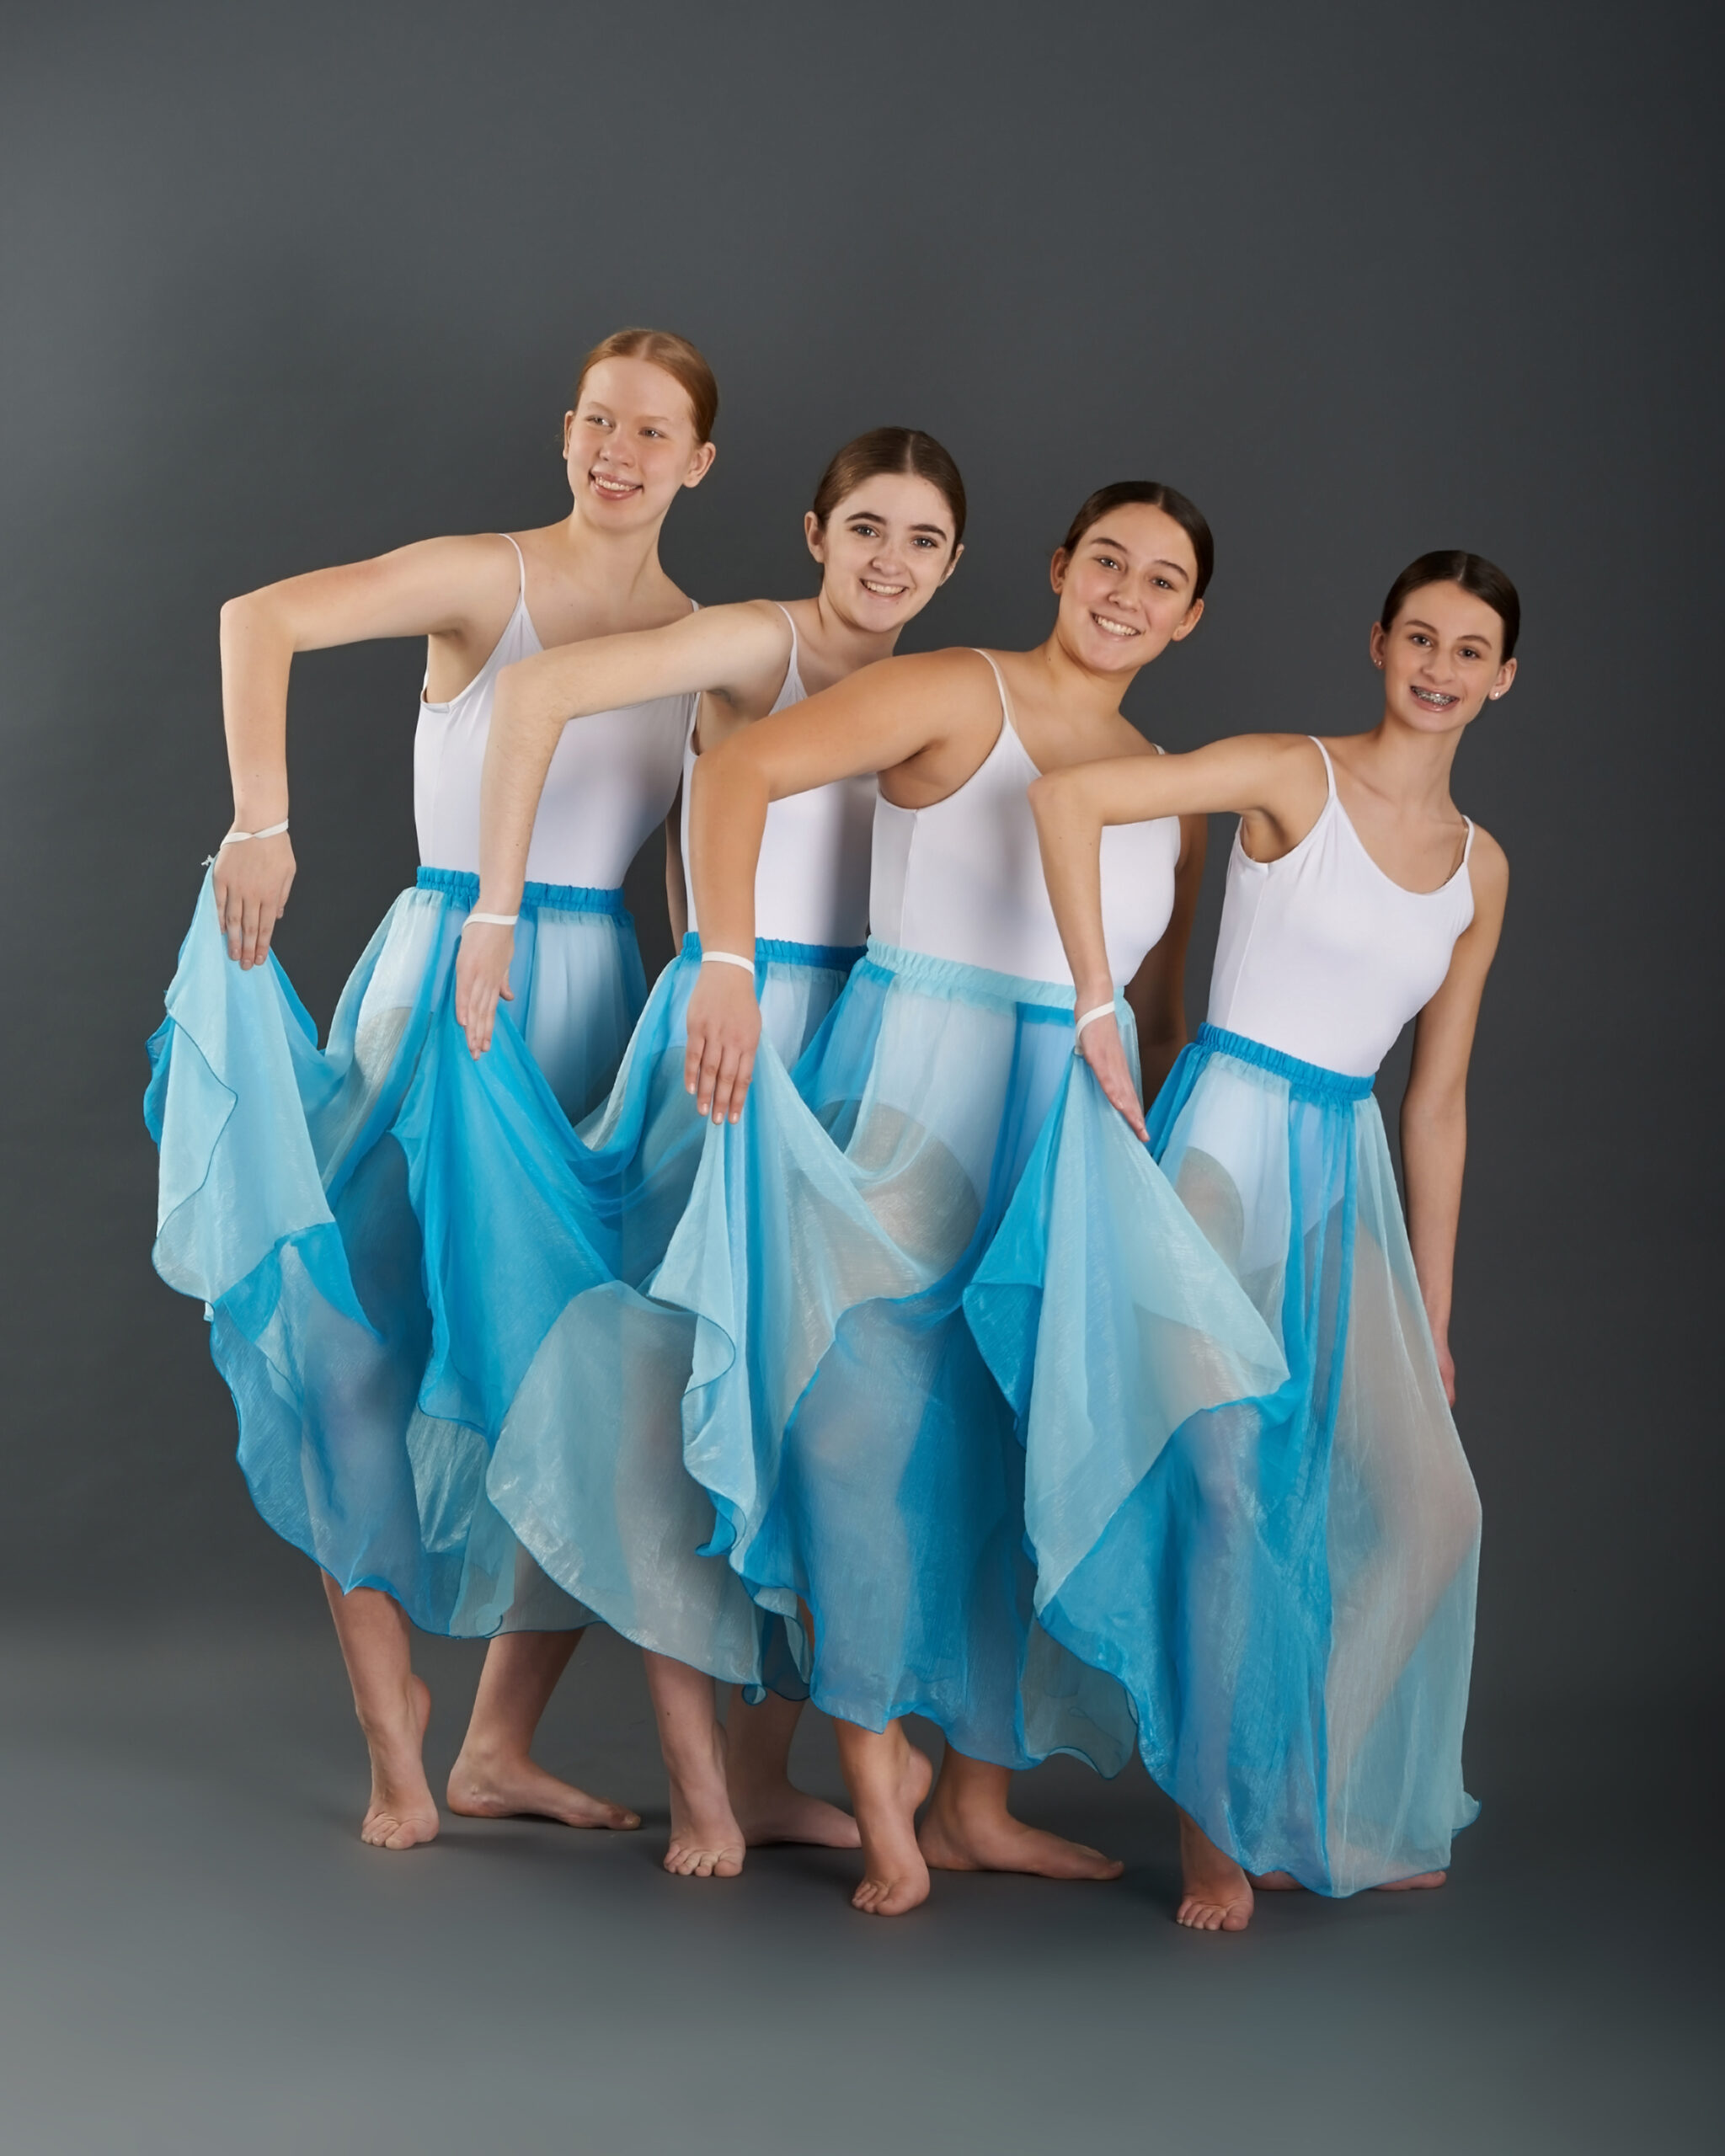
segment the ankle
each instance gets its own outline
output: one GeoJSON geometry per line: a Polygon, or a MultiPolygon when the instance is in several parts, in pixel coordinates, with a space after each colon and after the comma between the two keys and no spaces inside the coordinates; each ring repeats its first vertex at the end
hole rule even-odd
{"type": "Polygon", "coordinates": [[[418,1735],[410,1717],[404,1715],[385,1716],[374,1710],[356,1714],[360,1727],[367,1746],[375,1753],[418,1753],[418,1735]]]}
{"type": "Polygon", "coordinates": [[[470,1727],[463,1738],[457,1761],[459,1766],[490,1772],[526,1764],[529,1756],[526,1748],[513,1739],[490,1731],[476,1731],[470,1727]]]}

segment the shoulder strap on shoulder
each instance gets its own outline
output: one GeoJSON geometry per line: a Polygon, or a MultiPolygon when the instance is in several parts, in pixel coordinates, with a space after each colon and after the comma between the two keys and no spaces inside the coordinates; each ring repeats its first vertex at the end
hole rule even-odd
{"type": "Polygon", "coordinates": [[[979,655],[983,657],[995,679],[1001,702],[1003,722],[1010,727],[1012,723],[1011,708],[1005,682],[996,663],[990,653],[980,647],[973,647],[979,655]]]}
{"type": "Polygon", "coordinates": [[[507,541],[516,555],[519,572],[518,602],[525,599],[525,560],[519,545],[511,534],[505,532],[501,534],[507,541]]]}
{"type": "Polygon", "coordinates": [[[1322,740],[1315,736],[1307,736],[1319,750],[1326,768],[1328,798],[1332,800],[1336,798],[1337,791],[1333,766],[1330,756],[1322,740]]]}
{"type": "Polygon", "coordinates": [[[1461,866],[1465,868],[1468,864],[1475,835],[1475,826],[1471,818],[1463,817],[1467,828],[1461,866]]]}
{"type": "Polygon", "coordinates": [[[798,670],[799,644],[795,622],[788,609],[780,602],[772,602],[785,618],[791,634],[791,652],[788,671],[798,670]]]}

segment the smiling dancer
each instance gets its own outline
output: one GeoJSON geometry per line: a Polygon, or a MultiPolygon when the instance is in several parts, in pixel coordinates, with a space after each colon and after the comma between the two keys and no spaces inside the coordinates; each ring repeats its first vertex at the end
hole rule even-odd
{"type": "MultiPolygon", "coordinates": [[[[496,1045],[483,1080],[502,1111],[515,1166],[471,1187],[491,1218],[455,1233],[462,1252],[483,1232],[494,1253],[483,1312],[489,1335],[465,1359],[497,1369],[493,1412],[501,1433],[488,1486],[491,1499],[554,1580],[644,1647],[670,1780],[672,1826],[665,1868],[681,1876],[734,1876],[749,1844],[792,1839],[854,1847],[857,1831],[849,1816],[793,1788],[786,1767],[798,1703],[772,1695],[753,1708],[733,1701],[726,1743],[714,1716],[713,1677],[760,1685],[762,1623],[723,1558],[697,1554],[713,1533],[713,1505],[682,1466],[680,1410],[693,1342],[690,1321],[644,1299],[692,1187],[705,1133],[683,1092],[684,1013],[702,955],[682,875],[673,873],[670,900],[684,950],[656,985],[609,1102],[574,1134],[552,1114],[512,1028],[493,1029],[499,996],[508,998],[512,931],[497,925],[467,930],[457,964],[457,1010],[476,1055],[496,1045]],[[548,1264],[543,1208],[560,1203],[574,1230],[563,1245],[588,1275],[570,1279],[548,1264]]],[[[826,467],[805,520],[805,540],[823,574],[815,597],[713,607],[668,627],[546,654],[508,670],[499,684],[483,783],[480,910],[509,915],[517,907],[540,790],[567,723],[622,702],[698,693],[701,716],[684,765],[682,854],[695,761],[741,729],[882,659],[950,574],[962,551],[965,495],[953,458],[926,433],[884,427],[847,444],[826,467]]],[[[839,993],[867,936],[873,776],[846,777],[773,805],[756,870],[753,970],[767,1035],[786,1065],[795,1065],[839,993]]],[[[470,1085],[448,1105],[474,1129],[470,1085]]]]}
{"type": "MultiPolygon", "coordinates": [[[[859,1909],[895,1916],[927,1897],[929,1865],[1103,1879],[1120,1870],[1097,1852],[1022,1826],[1007,1811],[1009,1773],[1064,1748],[1112,1770],[1130,1755],[1130,1716],[1120,1690],[1032,1627],[1019,1451],[1012,1414],[970,1341],[959,1300],[1071,1064],[1073,999],[1041,875],[1026,791],[1039,772],[1098,756],[1155,760],[1118,706],[1135,675],[1199,622],[1212,557],[1209,531],[1190,502],[1154,483],[1124,483],[1090,499],[1052,562],[1058,617],[1048,641],[1031,652],[954,650],[889,662],[734,735],[697,766],[691,823],[693,883],[703,932],[701,977],[687,1005],[687,1084],[713,1123],[695,1193],[654,1289],[697,1317],[696,1366],[686,1406],[686,1460],[717,1501],[720,1545],[758,1599],[802,1633],[812,1697],[834,1717],[864,1850],[859,1909]],[[767,819],[791,795],[878,772],[868,953],[792,1081],[763,1030],[750,966],[758,859],[767,819]],[[938,1722],[948,1742],[940,1785],[919,1838],[915,1820],[932,1771],[901,1727],[910,1712],[938,1722]]],[[[1111,835],[1106,870],[1108,1001],[1128,985],[1158,1046],[1180,1038],[1179,963],[1200,861],[1198,830],[1172,819],[1111,835]]],[[[1170,1350],[1164,1390],[1183,1414],[1261,1390],[1283,1369],[1274,1342],[1166,1187],[1155,1212],[1170,1350]]]]}
{"type": "MultiPolygon", "coordinates": [[[[1465,1084],[1480,1002],[1503,918],[1509,872],[1501,848],[1452,805],[1450,770],[1466,727],[1514,681],[1519,601],[1507,577],[1471,553],[1423,555],[1392,584],[1370,638],[1386,693],[1377,727],[1354,737],[1245,736],[1155,764],[1133,758],[1050,775],[1033,792],[1051,896],[1081,1004],[1102,1000],[1109,976],[1099,857],[1135,819],[1228,810],[1239,814],[1207,1022],[1153,1107],[1147,1138],[1176,1188],[1284,1342],[1287,1386],[1253,1406],[1198,1419],[1164,1447],[1146,1439],[1133,1399],[1130,1328],[1055,1289],[1144,1240],[1103,1191],[1050,1218],[1037,1359],[1049,1354],[1069,1383],[1038,1388],[1028,1428],[1033,1482],[1039,1453],[1132,1455],[1142,1470],[1092,1546],[1041,1580],[1043,1622],[1071,1648],[1122,1678],[1134,1696],[1146,1764],[1183,1809],[1183,1925],[1241,1930],[1252,1913],[1252,1883],[1346,1895],[1365,1887],[1440,1885],[1453,1833],[1476,1815],[1461,1775],[1480,1524],[1477,1496],[1450,1412],[1455,1391],[1448,1333],[1466,1141],[1465,1084]],[[1381,1059],[1410,1018],[1417,1028],[1401,1127],[1410,1221],[1405,1227],[1372,1084],[1381,1059]],[[1075,1430],[1075,1398],[1106,1407],[1075,1430]]],[[[1132,1131],[1146,1135],[1123,1041],[1106,1014],[1084,1029],[1081,1051],[1132,1131]]],[[[1030,1522],[1033,1539],[1064,1533],[1053,1517],[1030,1522]]]]}
{"type": "MultiPolygon", "coordinates": [[[[718,391],[701,354],[679,336],[637,328],[608,337],[585,360],[563,436],[572,508],[562,522],[517,534],[438,538],[361,563],[305,574],[228,602],[222,613],[223,691],[235,815],[200,899],[158,1036],[146,1114],[161,1149],[158,1267],[168,1283],[207,1304],[213,1353],[239,1410],[239,1460],[263,1518],[320,1566],[371,1755],[372,1785],[362,1838],[395,1849],[430,1839],[439,1822],[420,1757],[430,1697],[411,1670],[409,1620],[438,1633],[515,1633],[489,1660],[467,1742],[448,1789],[452,1808],[483,1816],[533,1811],[578,1825],[636,1826],[636,1817],[560,1782],[532,1764],[526,1742],[586,1615],[539,1575],[483,1499],[471,1432],[422,1287],[421,1225],[466,1164],[415,1149],[409,1123],[441,1053],[457,942],[478,891],[480,766],[498,675],[512,660],[585,637],[670,625],[692,611],[658,560],[659,531],[672,502],[710,469],[718,391]],[[422,867],[379,928],[344,991],[324,1051],[270,947],[296,873],[287,830],[286,703],[295,653],[377,637],[425,636],[428,662],[414,749],[414,806],[422,867]]],[[[531,841],[512,982],[524,1038],[553,1096],[575,1116],[603,1098],[645,994],[638,953],[619,888],[625,868],[676,798],[692,700],[667,694],[592,718],[561,746],[531,841]]]]}

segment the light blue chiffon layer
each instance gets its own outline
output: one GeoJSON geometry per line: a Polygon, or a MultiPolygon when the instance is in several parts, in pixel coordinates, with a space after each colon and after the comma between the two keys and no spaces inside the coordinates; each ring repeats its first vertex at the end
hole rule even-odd
{"type": "MultiPolygon", "coordinates": [[[[683,1465],[681,1414],[695,1342],[693,1319],[652,1299],[653,1278],[689,1199],[708,1132],[684,1086],[686,1004],[700,971],[698,942],[692,937],[655,985],[607,1101],[575,1131],[561,1117],[520,1041],[501,1034],[479,1062],[450,1060],[419,1101],[412,1150],[425,1157],[460,1156],[470,1172],[437,1178],[441,1205],[427,1212],[428,1270],[446,1346],[434,1397],[450,1434],[439,1476],[458,1513],[489,1504],[559,1586],[637,1643],[729,1681],[800,1689],[782,1640],[721,1557],[706,1552],[715,1526],[712,1501],[683,1465]]],[[[765,1043],[794,1061],[825,1017],[857,953],[762,940],[756,951],[765,1043]]]]}
{"type": "Polygon", "coordinates": [[[871,943],[837,1007],[793,1075],[763,1050],[741,1122],[709,1134],[693,1196],[654,1283],[654,1294],[696,1318],[695,1367],[685,1409],[686,1460],[716,1502],[720,1547],[761,1603],[799,1636],[814,1700],[825,1711],[873,1729],[906,1712],[927,1716],[966,1755],[1018,1768],[1065,1749],[1112,1773],[1130,1756],[1134,1725],[1121,1688],[1053,1641],[1033,1618],[1034,1572],[1025,1550],[1024,1461],[1011,1406],[990,1374],[964,1316],[963,1297],[1006,1212],[1071,1061],[1071,991],[871,943]]]}
{"type": "MultiPolygon", "coordinates": [[[[489,1504],[452,1504],[436,1465],[458,1437],[445,1425],[448,1342],[426,1267],[423,1223],[443,1211],[445,1183],[467,1184],[475,1171],[458,1145],[429,1157],[415,1135],[443,1069],[470,1060],[452,1012],[454,958],[477,878],[425,867],[378,928],[342,994],[325,1049],[276,958],[247,972],[229,958],[206,875],[151,1053],[146,1119],[160,1148],[157,1267],[167,1282],[207,1305],[212,1355],[232,1391],[240,1422],[238,1458],[260,1514],[342,1586],[382,1588],[425,1630],[464,1634],[578,1625],[588,1614],[543,1577],[489,1504]]],[[[602,1097],[645,995],[638,952],[620,892],[529,884],[524,897],[503,1033],[536,1071],[545,1098],[579,1116],[602,1097]]]]}
{"type": "MultiPolygon", "coordinates": [[[[1071,1203],[1047,1208],[1044,1302],[1027,1428],[1032,1491],[1060,1483],[1075,1454],[1103,1460],[1121,1497],[1090,1544],[1061,1507],[1033,1508],[1031,1534],[1058,1554],[1043,1579],[1042,1622],[1076,1653],[1118,1676],[1131,1694],[1149,1771],[1213,1840],[1253,1873],[1284,1870],[1315,1892],[1340,1895],[1447,1865],[1452,1834],[1477,1814],[1462,1784],[1461,1750],[1471,1660],[1479,1518],[1477,1498],[1445,1398],[1370,1081],[1329,1072],[1207,1027],[1183,1053],[1151,1112],[1151,1146],[1177,1194],[1282,1344],[1290,1375],[1257,1401],[1174,1421],[1179,1405],[1151,1399],[1142,1323],[1115,1288],[1139,1263],[1154,1228],[1121,1157],[1124,1123],[1095,1130],[1112,1161],[1071,1203]]],[[[1076,1086],[1067,1110],[1091,1125],[1111,1113],[1076,1086]]]]}

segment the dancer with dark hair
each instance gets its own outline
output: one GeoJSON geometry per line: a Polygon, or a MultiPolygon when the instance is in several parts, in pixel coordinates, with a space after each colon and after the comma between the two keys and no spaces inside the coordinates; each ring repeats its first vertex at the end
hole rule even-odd
{"type": "MultiPolygon", "coordinates": [[[[447,1634],[569,1630],[583,1614],[537,1570],[468,1477],[462,1385],[435,1326],[424,1280],[424,1228],[466,1166],[416,1145],[415,1108],[455,1033],[447,1022],[457,942],[478,896],[480,769],[499,674],[522,656],[610,631],[657,629],[692,612],[659,562],[660,529],[673,502],[710,469],[718,389],[699,351],[671,333],[633,328],[606,339],[584,361],[562,434],[572,509],[560,522],[521,533],[438,538],[252,591],[222,610],[223,694],[235,816],[205,882],[152,1050],[147,1118],[161,1149],[157,1267],[169,1283],[206,1305],[213,1355],[239,1411],[239,1460],[262,1517],[320,1566],[371,1755],[372,1785],[362,1838],[395,1849],[429,1840],[439,1822],[420,1756],[430,1698],[411,1667],[409,1624],[447,1634]],[[428,662],[414,748],[414,806],[422,867],[377,931],[344,991],[324,1050],[270,948],[296,872],[287,829],[286,707],[294,654],[377,637],[425,637],[428,662]]],[[[687,695],[662,694],[595,718],[563,744],[531,835],[512,982],[525,1042],[551,1095],[577,1116],[603,1098],[645,994],[640,958],[620,888],[625,868],[674,800],[694,708],[687,695]]],[[[563,1652],[489,1663],[451,1805],[479,1815],[532,1811],[579,1825],[636,1827],[636,1816],[562,1783],[535,1765],[526,1749],[563,1652]]]]}
{"type": "MultiPolygon", "coordinates": [[[[473,1216],[451,1226],[449,1241],[464,1273],[481,1245],[489,1255],[478,1289],[449,1294],[455,1359],[495,1376],[475,1417],[497,1440],[484,1474],[490,1500],[558,1584],[643,1647],[670,1784],[671,1830],[665,1868],[681,1876],[734,1876],[748,1844],[788,1840],[856,1845],[849,1816],[793,1788],[787,1764],[800,1700],[770,1692],[754,1707],[734,1698],[724,1732],[715,1719],[714,1678],[758,1690],[770,1678],[799,1694],[793,1666],[722,1557],[697,1554],[713,1533],[713,1505],[682,1465],[681,1405],[694,1342],[690,1319],[650,1300],[653,1277],[687,1202],[702,1151],[703,1129],[683,1093],[684,1011],[702,968],[702,944],[686,893],[689,799],[697,760],[737,733],[883,659],[950,575],[962,551],[966,504],[958,467],[940,444],[918,430],[888,426],[851,441],[830,460],[804,521],[806,542],[822,574],[813,597],[715,606],[661,629],[606,638],[525,660],[501,677],[486,764],[480,850],[482,911],[515,911],[541,789],[561,742],[616,704],[695,694],[701,704],[685,761],[680,847],[669,852],[670,910],[683,949],[656,985],[609,1100],[574,1132],[554,1113],[514,1028],[495,1022],[514,959],[508,927],[469,926],[458,959],[457,1008],[483,1072],[451,1072],[444,1107],[467,1158],[499,1142],[498,1173],[469,1180],[473,1216]]],[[[838,995],[866,937],[874,781],[859,774],[775,804],[755,876],[756,932],[749,961],[768,1036],[786,1066],[795,1065],[838,995]]]]}
{"type": "MultiPolygon", "coordinates": [[[[1157,757],[1119,711],[1137,672],[1198,626],[1211,560],[1208,527],[1172,489],[1136,482],[1091,498],[1051,564],[1058,616],[1049,639],[1028,653],[958,649],[889,661],[737,734],[700,759],[692,788],[690,860],[702,932],[701,978],[688,1001],[686,1084],[713,1125],[692,1198],[654,1282],[654,1294],[695,1318],[694,1372],[685,1402],[685,1460],[717,1504],[719,1546],[755,1598],[797,1638],[814,1701],[834,1716],[864,1850],[858,1908],[896,1916],[927,1897],[929,1865],[1101,1880],[1119,1870],[1102,1854],[1014,1821],[1006,1803],[1011,1771],[1065,1748],[1112,1772],[1131,1754],[1126,1697],[1034,1627],[1024,1542],[1023,1464],[1011,1412],[969,1339],[960,1302],[1072,1061],[1073,1001],[1039,867],[1027,791],[1041,772],[1108,755],[1133,767],[1157,757]],[[793,1076],[765,1034],[753,974],[757,861],[778,805],[814,789],[878,773],[867,954],[793,1076]],[[932,1769],[901,1726],[911,1712],[937,1722],[948,1742],[938,1789],[918,1834],[932,1769]]],[[[1201,860],[1202,825],[1173,817],[1108,835],[1104,974],[1111,1006],[1128,994],[1156,1052],[1169,1056],[1183,1033],[1180,969],[1201,860]]],[[[1268,1331],[1169,1191],[1153,1210],[1167,1348],[1162,1398],[1180,1417],[1279,1381],[1284,1366],[1268,1331]]]]}
{"type": "Polygon", "coordinates": [[[1507,577],[1474,554],[1427,554],[1396,579],[1370,639],[1385,690],[1379,723],[1363,735],[1246,735],[1157,762],[1127,758],[1049,774],[1032,791],[1050,895],[1076,988],[1086,1078],[971,1294],[973,1323],[1025,1412],[1040,1621],[1070,1649],[1128,1687],[1146,1766],[1183,1809],[1183,1925],[1239,1930],[1251,1919],[1253,1884],[1327,1892],[1441,1885],[1453,1833],[1476,1814],[1461,1774],[1480,1523],[1477,1498],[1450,1411],[1456,1389],[1448,1336],[1466,1143],[1466,1081],[1480,1001],[1503,922],[1509,873],[1502,849],[1452,804],[1450,771],[1465,730],[1515,679],[1519,604],[1507,577]],[[1238,814],[1207,1022],[1145,1118],[1108,993],[1107,846],[1156,819],[1226,811],[1238,814]],[[1284,1344],[1290,1377],[1262,1400],[1166,1428],[1141,1410],[1152,1355],[1135,1286],[1151,1257],[1135,1203],[1153,1157],[1284,1344]],[[1405,1225],[1373,1088],[1374,1073],[1409,1019],[1417,1029],[1400,1129],[1409,1212],[1405,1225]],[[1076,1518],[1048,1493],[1075,1460],[1107,1499],[1076,1518]]]}

